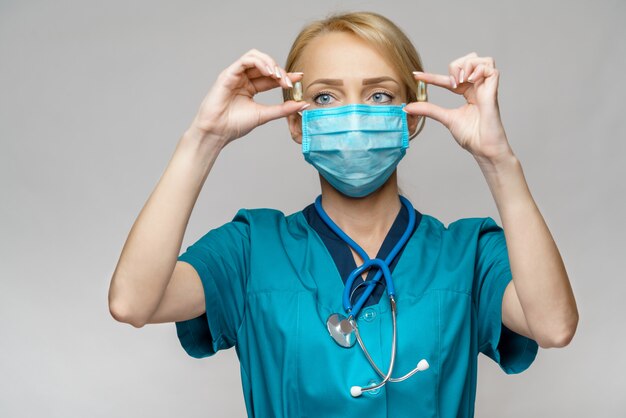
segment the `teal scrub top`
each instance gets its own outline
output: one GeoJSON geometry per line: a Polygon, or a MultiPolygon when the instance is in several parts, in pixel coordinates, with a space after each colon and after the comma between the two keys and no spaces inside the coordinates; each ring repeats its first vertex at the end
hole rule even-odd
{"type": "MultiPolygon", "coordinates": [[[[206,303],[206,313],[189,320],[176,322],[177,336],[186,353],[195,358],[211,357],[219,350],[234,347],[238,356],[246,409],[250,417],[474,417],[478,352],[488,355],[507,374],[520,373],[529,367],[537,355],[538,346],[535,341],[510,330],[502,324],[502,297],[511,275],[504,233],[492,218],[462,218],[445,226],[433,216],[424,214],[403,250],[393,271],[397,309],[397,349],[393,377],[400,377],[414,368],[420,359],[425,358],[431,367],[401,382],[390,382],[378,390],[353,398],[349,391],[353,385],[366,386],[380,381],[358,344],[350,348],[339,347],[328,334],[325,321],[330,314],[342,311],[343,280],[323,240],[307,221],[302,211],[287,215],[277,209],[239,209],[233,220],[206,233],[177,258],[195,267],[202,282],[206,303]]],[[[385,373],[388,369],[392,337],[392,324],[387,293],[377,303],[366,306],[358,316],[359,330],[372,358],[385,373]]]]}

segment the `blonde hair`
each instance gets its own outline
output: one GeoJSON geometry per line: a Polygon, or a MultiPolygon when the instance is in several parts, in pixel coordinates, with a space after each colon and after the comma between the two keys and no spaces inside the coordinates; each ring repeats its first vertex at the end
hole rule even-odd
{"type": "MultiPolygon", "coordinates": [[[[423,71],[423,66],[419,55],[412,43],[402,30],[389,19],[375,12],[337,12],[327,16],[326,18],[314,21],[306,25],[297,36],[291,47],[284,67],[287,72],[299,71],[302,52],[312,40],[321,35],[332,32],[346,32],[351,33],[368,42],[378,51],[399,74],[405,91],[405,96],[408,102],[416,101],[416,91],[417,83],[413,76],[411,71],[423,71]]],[[[293,100],[292,89],[283,89],[283,101],[293,100]]]]}

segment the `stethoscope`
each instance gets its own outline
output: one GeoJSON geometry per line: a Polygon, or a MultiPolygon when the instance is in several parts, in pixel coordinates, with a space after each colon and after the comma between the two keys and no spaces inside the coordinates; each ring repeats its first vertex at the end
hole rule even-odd
{"type": "Polygon", "coordinates": [[[315,208],[322,219],[336,234],[358,253],[364,261],[362,265],[353,270],[346,281],[342,298],[344,310],[348,313],[347,319],[342,313],[332,313],[327,320],[327,327],[330,334],[336,343],[342,347],[349,348],[355,344],[355,337],[369,362],[383,380],[376,384],[366,387],[352,386],[350,392],[353,397],[358,397],[364,392],[379,389],[388,382],[400,382],[407,379],[417,372],[427,370],[430,364],[424,359],[419,361],[416,368],[400,378],[391,378],[395,362],[396,346],[396,316],[397,310],[394,296],[395,292],[389,265],[410,237],[415,225],[415,211],[410,202],[402,196],[398,197],[409,212],[409,220],[406,230],[384,261],[378,258],[370,259],[366,252],[334,223],[326,213],[321,204],[321,194],[315,199],[315,208]],[[361,338],[356,320],[358,314],[379,281],[381,274],[384,275],[391,308],[393,328],[393,336],[390,365],[386,374],[381,371],[372,359],[361,338]],[[374,277],[371,281],[361,283],[350,293],[354,280],[364,272],[375,266],[379,268],[374,277]],[[354,306],[351,300],[354,293],[362,284],[368,286],[354,306]]]}

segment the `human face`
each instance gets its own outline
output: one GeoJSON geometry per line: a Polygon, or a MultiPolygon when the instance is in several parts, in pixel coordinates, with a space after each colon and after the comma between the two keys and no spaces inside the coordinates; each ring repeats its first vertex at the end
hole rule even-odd
{"type": "MultiPolygon", "coordinates": [[[[301,67],[295,70],[304,72],[302,80],[303,100],[311,105],[307,109],[333,107],[356,103],[376,105],[398,105],[406,102],[406,92],[399,75],[374,48],[365,41],[352,34],[343,32],[332,32],[318,37],[309,43],[303,52],[301,59],[301,67]]],[[[295,113],[288,116],[288,120],[292,138],[298,143],[302,141],[301,116],[295,113]]],[[[413,132],[416,126],[417,118],[412,115],[407,115],[409,131],[413,132]]]]}

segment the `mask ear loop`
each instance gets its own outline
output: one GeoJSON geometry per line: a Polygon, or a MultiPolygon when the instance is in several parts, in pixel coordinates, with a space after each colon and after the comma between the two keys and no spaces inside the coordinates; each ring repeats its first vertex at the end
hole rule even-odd
{"type": "MultiPolygon", "coordinates": [[[[416,102],[427,102],[428,98],[426,84],[422,80],[418,80],[416,95],[416,102]]],[[[412,134],[409,138],[410,140],[417,136],[422,130],[425,124],[426,116],[420,116],[419,126],[416,130],[416,132],[412,134]]]]}

